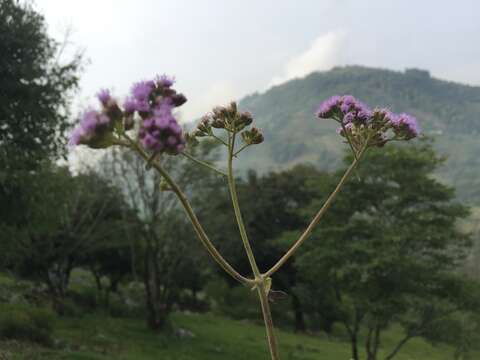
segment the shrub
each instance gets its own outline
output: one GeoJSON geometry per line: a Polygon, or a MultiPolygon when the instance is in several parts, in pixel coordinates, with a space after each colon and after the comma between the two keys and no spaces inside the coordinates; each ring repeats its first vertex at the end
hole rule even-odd
{"type": "Polygon", "coordinates": [[[69,293],[70,298],[72,299],[73,303],[79,307],[88,311],[94,310],[98,308],[101,302],[99,298],[101,295],[96,288],[90,287],[83,287],[69,293]]]}
{"type": "Polygon", "coordinates": [[[11,304],[0,304],[0,338],[23,340],[27,340],[47,345],[51,345],[51,336],[53,328],[54,315],[52,311],[44,308],[29,307],[25,305],[11,304]]]}

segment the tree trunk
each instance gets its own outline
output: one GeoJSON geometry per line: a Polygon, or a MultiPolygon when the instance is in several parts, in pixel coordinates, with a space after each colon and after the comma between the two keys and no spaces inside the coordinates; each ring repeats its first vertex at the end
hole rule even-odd
{"type": "Polygon", "coordinates": [[[351,346],[352,356],[352,360],[361,360],[359,359],[358,348],[358,344],[357,333],[352,333],[350,337],[351,339],[351,346]]]}
{"type": "Polygon", "coordinates": [[[292,305],[295,317],[295,331],[298,332],[305,332],[306,330],[306,326],[304,318],[304,314],[301,305],[299,298],[294,294],[292,292],[292,305]]]}
{"type": "Polygon", "coordinates": [[[161,303],[161,289],[156,256],[156,252],[152,250],[151,246],[147,246],[145,250],[144,265],[144,283],[146,295],[146,301],[147,315],[146,322],[149,329],[156,331],[160,331],[164,329],[168,315],[168,311],[161,303]]]}

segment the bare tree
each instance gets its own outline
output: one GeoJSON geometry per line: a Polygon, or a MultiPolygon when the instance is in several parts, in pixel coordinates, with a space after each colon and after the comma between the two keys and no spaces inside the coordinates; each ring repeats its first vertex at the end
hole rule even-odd
{"type": "MultiPolygon", "coordinates": [[[[184,216],[176,198],[164,185],[159,174],[146,168],[144,160],[133,153],[116,148],[101,161],[102,173],[121,187],[127,200],[137,213],[143,224],[141,231],[131,238],[132,259],[141,259],[141,264],[133,261],[132,274],[141,273],[145,289],[145,297],[147,312],[147,323],[150,328],[156,330],[163,329],[174,304],[178,299],[180,290],[185,285],[180,283],[187,271],[192,284],[196,283],[195,278],[202,276],[200,263],[204,260],[203,251],[198,251],[197,242],[184,216]],[[141,249],[142,254],[133,254],[136,248],[141,249]]],[[[218,179],[181,156],[162,158],[163,165],[178,181],[194,204],[201,202],[202,191],[193,193],[192,189],[210,188],[218,183],[218,179]]],[[[214,149],[210,144],[200,148],[203,158],[215,159],[214,149]]],[[[196,289],[192,289],[192,293],[196,294],[196,289]]]]}

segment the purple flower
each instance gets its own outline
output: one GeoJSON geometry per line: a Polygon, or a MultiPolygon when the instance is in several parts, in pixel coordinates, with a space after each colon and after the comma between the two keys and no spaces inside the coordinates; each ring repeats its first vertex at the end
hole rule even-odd
{"type": "Polygon", "coordinates": [[[139,138],[141,143],[147,150],[155,152],[166,152],[170,154],[176,154],[184,149],[185,145],[185,140],[182,129],[175,118],[172,113],[173,108],[170,103],[167,101],[158,105],[155,110],[152,117],[144,120],[139,132],[139,138]]]}
{"type": "Polygon", "coordinates": [[[332,116],[334,111],[338,105],[340,101],[341,97],[337,95],[335,95],[321,103],[318,108],[317,113],[317,117],[324,119],[328,119],[332,116]]]}
{"type": "Polygon", "coordinates": [[[136,101],[135,104],[135,108],[138,112],[142,112],[146,113],[149,112],[151,107],[148,101],[147,100],[143,100],[141,101],[136,101]]]}
{"type": "Polygon", "coordinates": [[[372,110],[364,104],[351,95],[345,95],[341,96],[335,95],[321,103],[317,111],[317,117],[324,119],[330,118],[334,118],[339,121],[341,120],[345,123],[353,122],[366,123],[369,121],[372,115],[372,110]]]}
{"type": "Polygon", "coordinates": [[[107,104],[111,99],[111,95],[109,90],[107,89],[101,89],[97,94],[97,95],[98,100],[103,104],[101,105],[106,106],[107,104]]]}
{"type": "Polygon", "coordinates": [[[86,110],[84,113],[79,123],[72,132],[70,136],[69,143],[70,146],[74,146],[82,144],[89,145],[93,147],[101,147],[95,144],[100,140],[109,132],[111,120],[105,114],[97,112],[96,110],[86,110]]]}
{"type": "Polygon", "coordinates": [[[151,93],[154,88],[154,82],[152,81],[143,81],[137,83],[133,85],[132,90],[132,94],[134,99],[138,102],[148,102],[149,97],[151,93]]]}
{"type": "Polygon", "coordinates": [[[346,136],[345,131],[350,134],[354,128],[354,127],[353,123],[348,123],[341,127],[337,128],[336,132],[343,137],[345,137],[346,136]]]}
{"type": "Polygon", "coordinates": [[[397,135],[405,137],[408,140],[417,137],[420,133],[420,128],[417,121],[415,117],[405,113],[403,113],[394,117],[391,121],[392,127],[397,135]]]}
{"type": "Polygon", "coordinates": [[[342,105],[343,104],[347,104],[345,105],[351,106],[355,105],[357,103],[357,99],[351,95],[343,95],[341,98],[342,105]]]}
{"type": "Polygon", "coordinates": [[[416,119],[410,115],[402,113],[398,115],[385,108],[377,108],[372,111],[368,106],[351,95],[335,95],[321,103],[316,113],[317,117],[324,119],[331,118],[342,124],[341,128],[337,129],[337,133],[343,136],[349,135],[353,141],[359,144],[365,143],[366,146],[384,146],[388,141],[395,140],[409,140],[418,136],[420,132],[419,126],[416,119]]]}
{"type": "Polygon", "coordinates": [[[375,109],[373,112],[373,117],[380,120],[380,121],[390,123],[390,124],[393,122],[397,115],[390,111],[389,109],[385,108],[378,108],[380,109],[375,109]]]}
{"type": "Polygon", "coordinates": [[[171,86],[174,84],[173,78],[166,75],[157,76],[155,80],[144,81],[136,83],[132,88],[131,95],[131,101],[129,101],[129,108],[127,112],[138,111],[143,118],[150,116],[154,113],[161,116],[161,112],[170,112],[171,108],[183,105],[186,101],[185,96],[176,92],[171,86]]]}
{"type": "Polygon", "coordinates": [[[366,123],[370,121],[373,115],[373,112],[369,108],[365,106],[365,107],[358,111],[357,116],[357,117],[361,122],[366,123]]]}
{"type": "Polygon", "coordinates": [[[343,123],[346,124],[348,124],[354,122],[356,116],[355,113],[351,112],[347,112],[349,113],[346,113],[343,119],[343,123]]]}
{"type": "Polygon", "coordinates": [[[161,117],[169,115],[172,111],[174,106],[172,100],[169,98],[165,98],[156,105],[153,111],[155,116],[161,117]]]}
{"type": "Polygon", "coordinates": [[[128,114],[133,114],[135,111],[137,107],[136,101],[132,98],[128,98],[124,101],[123,105],[124,111],[128,114]]]}
{"type": "Polygon", "coordinates": [[[351,107],[351,104],[348,104],[344,102],[340,105],[340,110],[345,114],[346,114],[350,111],[351,107]]]}
{"type": "Polygon", "coordinates": [[[174,84],[175,80],[171,77],[168,76],[164,74],[165,75],[160,76],[157,78],[157,82],[158,86],[162,86],[168,88],[169,88],[174,84]]]}
{"type": "Polygon", "coordinates": [[[69,139],[69,143],[68,141],[69,146],[73,147],[81,144],[82,140],[85,137],[86,133],[85,129],[79,126],[78,126],[74,128],[74,129],[71,133],[69,139]]]}

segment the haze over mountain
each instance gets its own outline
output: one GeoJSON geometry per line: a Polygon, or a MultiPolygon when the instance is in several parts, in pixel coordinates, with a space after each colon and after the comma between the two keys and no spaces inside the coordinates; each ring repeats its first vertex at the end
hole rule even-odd
{"type": "Polygon", "coordinates": [[[446,164],[437,175],[444,181],[455,186],[459,198],[473,204],[480,204],[480,142],[478,138],[480,131],[480,88],[441,80],[431,77],[428,71],[416,69],[408,69],[402,72],[356,66],[336,67],[328,72],[315,72],[301,79],[296,79],[270,89],[264,93],[256,93],[247,97],[240,101],[240,108],[251,111],[255,118],[257,126],[263,130],[266,141],[259,146],[246,149],[244,154],[238,162],[241,169],[251,168],[261,172],[287,168],[295,164],[307,162],[326,170],[336,169],[342,161],[345,147],[335,133],[336,127],[334,122],[316,119],[314,114],[319,102],[335,94],[351,94],[372,106],[388,107],[393,111],[411,113],[417,117],[425,134],[435,139],[434,146],[443,155],[448,157],[446,164]]]}

